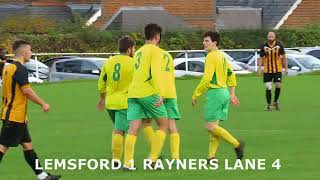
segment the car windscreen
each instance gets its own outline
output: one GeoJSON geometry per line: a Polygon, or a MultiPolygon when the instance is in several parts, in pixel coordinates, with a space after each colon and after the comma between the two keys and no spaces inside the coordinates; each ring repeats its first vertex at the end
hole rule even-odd
{"type": "Polygon", "coordinates": [[[106,61],[107,60],[98,60],[96,62],[95,60],[95,64],[99,67],[100,70],[102,67],[106,61]]]}
{"type": "Polygon", "coordinates": [[[305,67],[308,69],[320,68],[320,60],[312,56],[302,56],[304,57],[300,57],[294,58],[299,62],[305,67]]]}

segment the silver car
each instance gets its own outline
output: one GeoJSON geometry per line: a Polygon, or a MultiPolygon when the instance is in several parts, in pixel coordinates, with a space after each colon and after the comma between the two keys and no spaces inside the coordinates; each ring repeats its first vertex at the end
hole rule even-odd
{"type": "MultiPolygon", "coordinates": [[[[296,75],[320,70],[320,60],[310,55],[300,54],[287,53],[288,65],[288,74],[291,75],[296,75]]],[[[249,61],[248,66],[249,64],[249,70],[253,72],[254,71],[256,70],[255,61],[255,57],[254,57],[249,61]]]]}
{"type": "Polygon", "coordinates": [[[23,65],[27,68],[29,76],[37,77],[37,65],[38,67],[38,75],[39,79],[43,79],[43,80],[48,78],[49,71],[49,67],[43,63],[35,60],[34,59],[30,59],[29,62],[28,62],[23,65]]]}
{"type": "Polygon", "coordinates": [[[80,58],[75,58],[71,59],[61,60],[54,62],[49,73],[49,82],[63,81],[67,80],[86,79],[98,79],[100,72],[101,69],[106,60],[105,58],[82,58],[78,57],[80,58]]]}

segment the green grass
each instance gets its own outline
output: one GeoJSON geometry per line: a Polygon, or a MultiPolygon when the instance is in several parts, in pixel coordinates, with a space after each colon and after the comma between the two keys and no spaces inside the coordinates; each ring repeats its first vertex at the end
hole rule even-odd
{"type": "MultiPolygon", "coordinates": [[[[135,155],[139,170],[135,172],[78,170],[74,171],[60,170],[53,172],[62,174],[65,180],[79,180],[128,179],[132,180],[145,179],[157,180],[162,179],[180,179],[189,180],[197,178],[202,179],[221,179],[258,180],[316,179],[320,178],[319,161],[320,135],[319,131],[320,123],[320,106],[319,102],[320,84],[320,76],[299,76],[286,78],[285,77],[281,97],[281,112],[264,112],[264,86],[258,77],[238,77],[238,88],[237,93],[241,102],[240,107],[231,109],[229,120],[222,125],[237,137],[243,138],[247,142],[246,153],[246,159],[266,159],[266,171],[248,170],[225,171],[221,165],[218,171],[201,170],[143,171],[141,163],[142,159],[148,155],[149,149],[145,142],[144,137],[140,136],[137,143],[135,155]],[[271,163],[276,159],[281,159],[282,169],[276,170],[271,168],[271,163]]],[[[75,158],[110,158],[112,124],[106,114],[97,111],[95,107],[98,98],[96,81],[78,81],[80,82],[48,84],[34,86],[35,90],[51,104],[53,110],[48,114],[42,113],[40,108],[33,104],[29,106],[30,129],[35,149],[42,160],[46,158],[68,159],[75,158]]],[[[199,100],[199,104],[195,109],[191,105],[191,98],[192,92],[200,79],[187,79],[185,80],[177,80],[177,88],[182,119],[178,124],[181,134],[181,158],[206,158],[208,146],[208,134],[204,129],[204,125],[202,105],[203,99],[199,100]]],[[[11,149],[6,155],[0,165],[0,180],[29,180],[36,179],[31,170],[24,161],[21,147],[11,149]]],[[[226,143],[222,142],[219,147],[217,156],[220,160],[229,159],[233,162],[235,158],[233,149],[226,143]]],[[[162,154],[169,158],[170,153],[168,142],[162,154]]]]}

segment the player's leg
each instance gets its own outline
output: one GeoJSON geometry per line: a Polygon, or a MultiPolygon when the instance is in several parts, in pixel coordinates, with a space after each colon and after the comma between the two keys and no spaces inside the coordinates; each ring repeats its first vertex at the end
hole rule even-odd
{"type": "Polygon", "coordinates": [[[273,77],[271,73],[265,73],[264,76],[264,81],[266,89],[266,96],[267,106],[266,111],[271,111],[272,109],[272,103],[271,105],[272,97],[272,81],[273,77]]]}
{"type": "Polygon", "coordinates": [[[143,122],[143,130],[144,136],[148,143],[151,145],[153,137],[155,133],[155,132],[152,126],[152,119],[144,119],[143,122]]]}
{"type": "MultiPolygon", "coordinates": [[[[222,139],[230,144],[235,148],[237,155],[237,159],[242,159],[243,155],[243,143],[238,140],[233,136],[225,129],[219,126],[219,122],[222,121],[226,121],[228,117],[229,105],[230,98],[229,91],[226,89],[216,89],[212,90],[209,90],[207,94],[205,109],[205,116],[207,121],[206,125],[206,129],[212,134],[211,139],[215,136],[221,139],[222,139]]],[[[215,144],[213,144],[212,151],[213,153],[215,145],[215,144]]],[[[219,144],[217,143],[216,143],[217,146],[219,144]]],[[[209,154],[209,156],[213,156],[211,155],[209,154]]]]}
{"type": "Polygon", "coordinates": [[[123,154],[124,144],[124,135],[127,130],[128,130],[127,115],[127,110],[117,110],[115,113],[115,126],[112,137],[112,158],[117,160],[121,160],[123,154]]]}
{"type": "Polygon", "coordinates": [[[213,129],[213,125],[211,124],[217,123],[218,125],[219,121],[216,121],[209,124],[209,123],[206,124],[206,128],[209,132],[210,136],[210,141],[209,145],[208,156],[207,158],[208,160],[213,159],[216,157],[216,153],[218,148],[219,142],[219,137],[213,134],[210,130],[213,129]]]}
{"type": "Polygon", "coordinates": [[[181,117],[180,118],[180,113],[178,108],[177,99],[175,98],[169,98],[165,99],[164,103],[169,121],[170,142],[170,147],[172,159],[179,159],[180,157],[180,135],[178,131],[177,125],[177,121],[179,121],[181,117]]]}
{"type": "Polygon", "coordinates": [[[1,163],[4,156],[4,155],[8,149],[9,148],[1,144],[0,145],[0,163],[1,163]]]}
{"type": "Polygon", "coordinates": [[[3,123],[0,134],[0,164],[2,160],[4,156],[4,155],[8,149],[8,145],[6,145],[7,143],[6,144],[7,139],[6,141],[6,136],[9,136],[5,134],[9,134],[7,133],[6,133],[5,122],[3,122],[3,123]]]}
{"type": "Polygon", "coordinates": [[[125,139],[124,154],[124,167],[125,169],[129,169],[134,167],[134,164],[131,162],[134,158],[134,152],[137,136],[139,132],[140,128],[142,124],[142,118],[146,118],[143,109],[141,105],[136,98],[129,98],[128,100],[128,104],[127,119],[129,123],[129,128],[128,133],[125,139]]]}
{"type": "Polygon", "coordinates": [[[21,132],[23,132],[23,134],[21,140],[21,144],[23,148],[23,152],[25,160],[34,172],[36,176],[37,176],[39,180],[57,180],[61,178],[61,176],[59,175],[51,175],[39,169],[42,169],[37,155],[33,148],[33,147],[28,129],[27,124],[23,124],[25,125],[21,126],[21,132]]]}
{"type": "Polygon", "coordinates": [[[139,132],[140,128],[142,124],[142,120],[141,119],[139,120],[134,120],[130,121],[130,125],[129,128],[128,133],[125,139],[124,156],[124,167],[127,168],[134,168],[134,163],[133,165],[132,161],[134,158],[134,153],[137,136],[139,132]]]}
{"type": "Polygon", "coordinates": [[[160,118],[156,119],[156,120],[158,128],[156,131],[152,141],[150,154],[149,158],[154,162],[158,159],[162,150],[166,137],[166,133],[168,129],[169,123],[167,118],[160,118]]]}
{"type": "Polygon", "coordinates": [[[158,127],[153,136],[153,139],[151,145],[151,149],[149,157],[153,162],[157,160],[158,159],[165,141],[166,136],[166,132],[168,129],[169,124],[168,123],[167,114],[164,104],[160,105],[162,106],[156,107],[156,103],[157,103],[159,99],[159,95],[152,95],[147,97],[139,99],[140,103],[145,111],[146,115],[146,118],[153,119],[155,119],[157,123],[157,127],[158,127]]]}
{"type": "Polygon", "coordinates": [[[274,106],[276,110],[280,110],[279,103],[278,101],[280,96],[281,89],[281,85],[282,75],[281,73],[277,73],[275,78],[274,80],[276,89],[275,87],[275,95],[273,105],[274,106]]]}
{"type": "Polygon", "coordinates": [[[180,157],[180,136],[177,128],[176,121],[175,119],[169,119],[169,124],[170,140],[170,147],[171,155],[172,159],[179,159],[180,157]]]}

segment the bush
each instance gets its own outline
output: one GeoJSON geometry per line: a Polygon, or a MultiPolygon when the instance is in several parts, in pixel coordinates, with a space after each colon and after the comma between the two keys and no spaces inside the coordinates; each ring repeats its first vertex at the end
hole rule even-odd
{"type": "MultiPolygon", "coordinates": [[[[118,52],[118,39],[124,35],[130,35],[136,40],[137,48],[144,44],[143,32],[132,32],[128,33],[117,31],[100,31],[92,26],[85,28],[85,21],[76,16],[73,21],[56,24],[46,19],[39,19],[31,20],[27,18],[23,20],[21,19],[7,19],[0,27],[0,46],[4,46],[11,53],[11,45],[15,39],[26,39],[32,43],[34,52],[118,52]],[[35,22],[40,23],[35,25],[35,22]],[[25,24],[30,23],[30,25],[25,24]]],[[[220,32],[221,36],[221,48],[226,49],[255,49],[260,47],[266,40],[267,32],[270,31],[266,29],[254,30],[243,30],[225,30],[220,32]]],[[[277,33],[278,40],[282,41],[285,47],[300,47],[320,45],[320,25],[310,25],[303,28],[289,29],[280,29],[277,33]]],[[[181,31],[179,32],[166,32],[163,36],[161,47],[165,49],[172,50],[199,49],[203,49],[202,40],[202,35],[205,31],[181,31]]]]}

